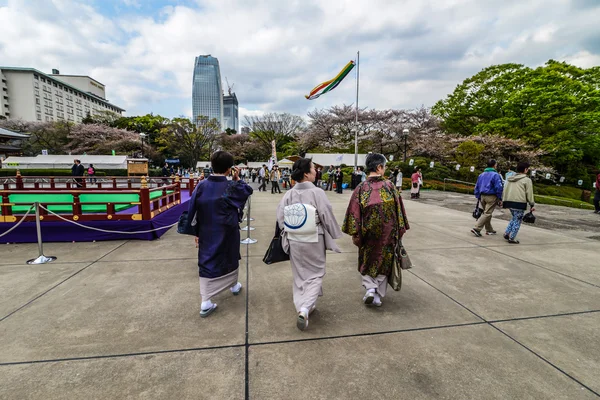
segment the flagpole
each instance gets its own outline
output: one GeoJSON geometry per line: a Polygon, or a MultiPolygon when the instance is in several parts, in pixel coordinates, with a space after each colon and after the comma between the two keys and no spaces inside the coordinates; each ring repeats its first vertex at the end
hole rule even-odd
{"type": "Polygon", "coordinates": [[[359,89],[359,65],[360,53],[358,50],[357,55],[357,61],[356,65],[357,69],[356,90],[356,98],[355,121],[355,147],[354,168],[356,171],[358,164],[358,111],[359,89]]]}

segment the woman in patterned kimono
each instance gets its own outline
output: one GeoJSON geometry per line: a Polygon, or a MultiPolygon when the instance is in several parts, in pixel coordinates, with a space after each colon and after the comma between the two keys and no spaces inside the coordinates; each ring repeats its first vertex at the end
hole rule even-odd
{"type": "Polygon", "coordinates": [[[308,325],[309,315],[315,310],[318,297],[322,295],[322,281],[325,274],[326,256],[326,249],[341,253],[334,240],[343,235],[333,213],[331,204],[324,191],[313,184],[316,177],[316,171],[311,159],[303,158],[296,161],[293,166],[291,176],[296,183],[292,189],[286,192],[277,209],[277,220],[280,228],[284,230],[282,243],[284,251],[289,254],[293,277],[293,298],[297,313],[296,323],[299,330],[305,330],[308,325]],[[292,231],[285,227],[284,218],[285,207],[298,203],[313,206],[316,210],[316,229],[314,241],[306,241],[293,236],[292,231]]]}
{"type": "Polygon", "coordinates": [[[200,281],[200,292],[202,299],[200,317],[207,317],[216,309],[217,304],[212,302],[211,298],[224,290],[229,288],[233,295],[239,295],[242,285],[238,281],[238,274],[240,254],[240,235],[239,224],[242,218],[244,206],[248,198],[253,192],[252,188],[239,178],[239,170],[234,166],[234,160],[232,154],[222,151],[216,151],[211,158],[213,173],[204,180],[200,181],[195,189],[189,202],[188,215],[189,224],[195,228],[198,251],[198,261],[200,281]],[[232,180],[226,179],[233,169],[232,180]]]}
{"type": "Polygon", "coordinates": [[[368,176],[367,180],[359,185],[352,194],[343,225],[342,231],[352,236],[353,243],[359,247],[358,269],[362,276],[362,283],[366,290],[363,302],[367,305],[382,306],[381,298],[386,295],[388,276],[394,263],[394,252],[403,235],[409,227],[402,200],[393,183],[385,178],[386,160],[382,154],[372,153],[366,157],[366,165],[368,176]]]}

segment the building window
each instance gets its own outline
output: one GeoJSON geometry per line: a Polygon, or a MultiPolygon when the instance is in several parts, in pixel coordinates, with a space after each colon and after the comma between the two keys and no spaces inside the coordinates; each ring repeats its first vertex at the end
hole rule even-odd
{"type": "Polygon", "coordinates": [[[38,104],[39,106],[40,102],[40,99],[38,98],[34,99],[36,100],[36,104],[38,104]]]}
{"type": "Polygon", "coordinates": [[[39,96],[39,90],[35,90],[35,95],[38,96],[39,96]]]}
{"type": "Polygon", "coordinates": [[[46,82],[45,78],[42,77],[41,79],[43,83],[44,82],[45,83],[46,82]]]}
{"type": "Polygon", "coordinates": [[[38,82],[34,82],[34,86],[35,88],[39,88],[39,83],[38,82]]]}
{"type": "Polygon", "coordinates": [[[37,120],[41,121],[42,120],[42,116],[41,113],[37,113],[37,120]]]}
{"type": "Polygon", "coordinates": [[[39,80],[39,78],[37,74],[34,74],[34,79],[39,80]]]}
{"type": "Polygon", "coordinates": [[[36,110],[37,112],[41,112],[41,107],[40,106],[36,106],[36,110]]]}

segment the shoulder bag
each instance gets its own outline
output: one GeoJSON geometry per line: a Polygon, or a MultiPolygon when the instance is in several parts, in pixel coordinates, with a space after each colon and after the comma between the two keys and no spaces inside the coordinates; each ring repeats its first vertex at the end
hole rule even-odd
{"type": "Polygon", "coordinates": [[[273,238],[271,241],[263,259],[263,262],[268,265],[275,263],[286,261],[290,259],[289,254],[285,253],[283,249],[282,242],[282,237],[283,231],[279,227],[278,223],[276,221],[275,232],[273,238]]]}

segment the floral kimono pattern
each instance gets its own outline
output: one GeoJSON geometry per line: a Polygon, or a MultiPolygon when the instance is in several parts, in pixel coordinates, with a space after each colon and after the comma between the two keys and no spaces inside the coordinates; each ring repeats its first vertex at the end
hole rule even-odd
{"type": "Polygon", "coordinates": [[[368,275],[374,278],[380,275],[388,275],[393,265],[395,249],[402,236],[409,227],[401,197],[393,183],[382,177],[370,177],[355,189],[350,200],[342,227],[342,231],[359,239],[359,251],[358,270],[363,275],[368,275]]]}

